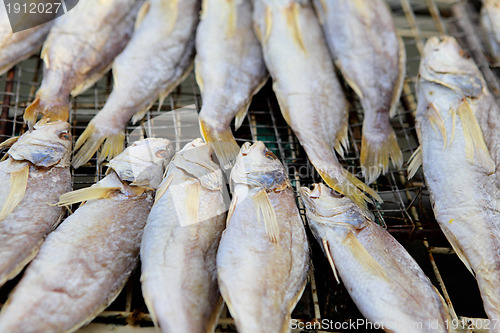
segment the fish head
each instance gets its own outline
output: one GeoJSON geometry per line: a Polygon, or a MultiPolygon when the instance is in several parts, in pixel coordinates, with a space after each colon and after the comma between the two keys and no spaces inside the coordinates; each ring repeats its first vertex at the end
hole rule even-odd
{"type": "Polygon", "coordinates": [[[374,217],[369,211],[357,205],[349,198],[337,193],[322,183],[315,183],[312,189],[305,187],[300,188],[300,196],[306,208],[306,214],[310,222],[343,227],[347,227],[347,231],[351,228],[360,229],[364,226],[366,221],[373,221],[374,217]]]}
{"type": "Polygon", "coordinates": [[[287,174],[285,169],[277,157],[262,142],[258,141],[253,144],[247,142],[242,146],[237,158],[234,166],[231,172],[231,186],[233,187],[237,184],[244,184],[251,187],[263,188],[267,190],[275,190],[279,191],[284,189],[290,185],[287,174]]]}
{"type": "Polygon", "coordinates": [[[485,84],[480,73],[471,57],[459,46],[455,38],[447,36],[441,37],[433,37],[428,40],[425,45],[424,52],[420,65],[419,74],[420,78],[417,84],[417,91],[423,83],[428,82],[446,87],[463,96],[470,97],[477,97],[484,91],[485,84]]]}
{"type": "Polygon", "coordinates": [[[70,160],[72,141],[72,137],[69,131],[70,127],[69,123],[64,121],[48,122],[44,121],[40,121],[35,125],[33,130],[25,133],[13,144],[8,153],[12,158],[19,161],[24,160],[28,161],[37,166],[44,167],[53,167],[51,166],[65,167],[69,166],[70,160]]]}
{"type": "Polygon", "coordinates": [[[128,147],[120,154],[110,161],[108,165],[122,180],[130,182],[132,185],[149,187],[153,189],[157,189],[162,180],[166,168],[174,154],[174,149],[172,144],[168,139],[150,138],[137,141],[128,147]]]}
{"type": "Polygon", "coordinates": [[[172,162],[176,167],[182,170],[191,176],[197,178],[203,187],[210,190],[222,190],[224,183],[224,177],[221,168],[213,160],[215,154],[213,149],[200,138],[198,138],[185,145],[175,156],[172,162]]]}

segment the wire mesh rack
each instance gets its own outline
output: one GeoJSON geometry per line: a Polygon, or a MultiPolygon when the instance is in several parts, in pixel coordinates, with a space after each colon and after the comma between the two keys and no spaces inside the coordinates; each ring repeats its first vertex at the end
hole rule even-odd
{"type": "MultiPolygon", "coordinates": [[[[405,166],[400,169],[391,168],[388,174],[379,178],[373,186],[383,198],[383,203],[370,205],[378,223],[382,225],[407,248],[442,293],[451,309],[452,315],[458,326],[463,323],[477,333],[481,331],[478,318],[486,318],[475,280],[455,255],[440,230],[435,220],[421,170],[409,182],[405,166]]],[[[396,116],[391,120],[406,162],[418,146],[413,115],[416,109],[415,82],[425,39],[429,37],[450,34],[456,37],[464,49],[471,54],[482,71],[492,92],[498,97],[500,93],[497,68],[491,66],[484,51],[485,32],[478,26],[480,4],[474,1],[458,0],[389,0],[398,31],[404,41],[407,53],[407,73],[396,116]]],[[[261,140],[279,157],[288,171],[294,188],[322,181],[308,160],[303,149],[282,117],[269,81],[255,97],[243,125],[235,134],[239,144],[253,140],[261,140]]],[[[330,324],[314,332],[350,331],[331,324],[358,320],[362,317],[343,286],[336,283],[328,263],[313,237],[309,234],[314,268],[307,288],[292,317],[304,326],[327,319],[330,324]]],[[[202,101],[192,73],[162,104],[156,103],[148,113],[140,125],[127,127],[127,143],[139,137],[165,136],[173,141],[178,150],[191,139],[199,136],[197,115],[202,101]]],[[[26,130],[22,117],[24,109],[33,99],[42,77],[42,61],[35,56],[16,66],[0,79],[0,142],[26,130]]],[[[141,271],[136,269],[120,296],[82,332],[113,331],[151,331],[152,322],[141,296],[139,276],[141,271]]],[[[78,138],[90,120],[103,106],[112,88],[112,75],[108,74],[85,93],[72,99],[70,119],[74,139],[78,138]]],[[[349,133],[350,149],[343,160],[343,165],[356,175],[361,176],[359,164],[363,112],[355,93],[344,84],[345,92],[350,104],[349,133]]],[[[74,189],[90,186],[104,176],[105,166],[94,158],[80,169],[72,170],[74,189]]],[[[217,327],[217,332],[235,332],[234,322],[225,308],[217,327]]],[[[9,292],[18,281],[19,276],[0,289],[0,302],[4,302],[9,292]]],[[[296,200],[302,215],[305,219],[301,201],[296,200]]]]}

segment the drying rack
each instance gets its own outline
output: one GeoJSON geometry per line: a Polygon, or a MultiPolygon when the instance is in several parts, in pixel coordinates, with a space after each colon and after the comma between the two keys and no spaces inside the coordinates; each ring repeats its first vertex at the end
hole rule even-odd
{"type": "MultiPolygon", "coordinates": [[[[384,200],[382,204],[372,203],[370,207],[378,223],[384,227],[407,248],[442,294],[451,309],[452,319],[464,323],[475,332],[481,332],[482,319],[486,318],[475,280],[453,252],[436,223],[420,169],[412,180],[407,180],[407,164],[400,169],[391,168],[389,174],[380,177],[373,186],[384,200]]],[[[407,70],[402,95],[392,122],[406,162],[418,146],[413,115],[416,109],[415,83],[425,38],[447,34],[453,35],[467,52],[471,54],[483,73],[492,93],[498,97],[500,92],[497,69],[490,64],[484,50],[485,33],[478,25],[480,4],[476,1],[456,0],[389,0],[398,31],[403,39],[407,53],[407,70]]],[[[238,143],[257,140],[263,141],[283,162],[295,189],[322,180],[311,165],[298,141],[282,117],[269,81],[255,97],[243,125],[235,134],[238,143]]],[[[192,74],[168,96],[162,104],[156,103],[139,125],[127,127],[127,143],[139,138],[155,136],[167,137],[174,142],[177,150],[199,134],[197,116],[201,103],[200,92],[192,74]]],[[[362,317],[343,286],[336,283],[328,263],[312,235],[308,232],[312,252],[314,268],[303,296],[291,317],[304,324],[318,322],[327,319],[333,322],[355,321],[362,317]]],[[[26,130],[21,117],[25,108],[32,100],[42,78],[42,63],[37,55],[21,63],[0,78],[0,142],[26,130]]],[[[140,291],[139,270],[136,270],[115,302],[80,332],[154,332],[152,323],[140,291]]],[[[112,75],[108,74],[89,90],[71,101],[70,121],[73,138],[78,138],[90,120],[103,106],[112,88],[112,75]]],[[[349,138],[350,148],[343,160],[344,166],[357,175],[361,175],[359,163],[363,113],[358,99],[344,82],[345,93],[350,103],[349,138]]],[[[72,172],[74,189],[90,186],[103,177],[106,168],[104,163],[98,163],[94,156],[87,164],[72,172]]],[[[234,322],[225,308],[217,327],[217,332],[235,332],[234,322]]],[[[0,302],[4,302],[8,294],[18,281],[19,276],[0,289],[0,302]]],[[[330,329],[313,332],[344,332],[349,330],[330,329]]],[[[296,200],[305,223],[304,209],[301,202],[296,200]]]]}

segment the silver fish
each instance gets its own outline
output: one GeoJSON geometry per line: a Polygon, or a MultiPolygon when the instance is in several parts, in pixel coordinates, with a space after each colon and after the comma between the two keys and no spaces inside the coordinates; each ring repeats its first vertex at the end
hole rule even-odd
{"type": "Polygon", "coordinates": [[[171,143],[165,139],[146,139],[135,143],[110,162],[108,175],[93,186],[62,195],[58,205],[67,205],[82,201],[86,201],[54,231],[47,238],[36,257],[27,268],[21,280],[9,297],[0,314],[0,333],[12,332],[72,332],[91,320],[114,300],[123,287],[139,259],[139,251],[143,228],[153,202],[153,191],[158,185],[167,164],[173,154],[171,143]]]}
{"type": "MultiPolygon", "coordinates": [[[[5,6],[0,6],[0,75],[2,75],[15,65],[20,62],[28,58],[39,50],[48,34],[53,22],[51,21],[26,30],[21,31],[14,33],[9,20],[5,6]]],[[[33,20],[35,15],[31,15],[25,19],[33,20]]],[[[31,14],[26,14],[27,16],[31,14]]]]}
{"type": "MultiPolygon", "coordinates": [[[[487,315],[492,320],[500,320],[500,171],[500,111],[488,89],[479,69],[452,37],[429,38],[425,46],[424,55],[420,64],[418,86],[418,101],[416,123],[420,146],[410,165],[410,176],[415,173],[420,163],[423,163],[423,170],[426,182],[430,192],[436,218],[445,235],[459,257],[476,277],[487,315]]],[[[500,327],[496,327],[494,332],[500,332],[500,327]]]]}
{"type": "Polygon", "coordinates": [[[405,75],[406,55],[403,42],[397,34],[391,12],[384,0],[329,0],[313,0],[331,52],[337,66],[350,86],[360,98],[365,115],[363,123],[360,161],[363,174],[368,184],[375,181],[381,173],[385,174],[389,166],[389,158],[396,168],[402,167],[403,157],[397,141],[395,133],[389,121],[390,117],[395,114],[397,102],[401,93],[405,75]]]}
{"type": "Polygon", "coordinates": [[[309,1],[279,0],[254,0],[254,18],[255,28],[260,39],[266,64],[273,80],[273,88],[278,100],[283,116],[296,135],[307,154],[309,159],[321,176],[329,186],[348,196],[361,205],[369,200],[364,191],[377,199],[381,200],[376,192],[343,168],[336,157],[334,147],[340,155],[348,145],[348,131],[347,104],[334,70],[333,64],[319,22],[309,1]]]}
{"type": "Polygon", "coordinates": [[[257,142],[252,145],[245,143],[242,147],[231,173],[233,196],[227,220],[227,227],[223,234],[217,255],[217,266],[220,291],[235,321],[238,332],[243,333],[266,332],[290,332],[291,313],[304,290],[309,270],[309,248],[302,220],[297,209],[294,192],[290,184],[283,166],[272,152],[268,150],[262,142],[257,142]]]}
{"type": "Polygon", "coordinates": [[[104,107],[90,122],[75,144],[75,149],[79,149],[72,161],[73,166],[77,168],[86,163],[103,144],[98,160],[102,162],[106,159],[111,159],[122,151],[125,137],[125,128],[130,119],[135,123],[142,118],[158,98],[162,101],[172,90],[180,84],[191,70],[194,54],[194,44],[195,32],[199,14],[199,0],[150,0],[145,6],[138,20],[139,24],[129,43],[120,55],[118,55],[113,64],[114,87],[104,107]]]}
{"type": "Polygon", "coordinates": [[[229,199],[221,168],[212,161],[213,150],[199,138],[189,143],[177,153],[170,164],[164,179],[157,192],[156,198],[145,228],[141,248],[142,274],[141,278],[143,294],[152,317],[164,333],[186,332],[193,333],[213,332],[223,305],[218,286],[216,268],[216,254],[222,232],[224,230],[229,199]]]}
{"type": "Polygon", "coordinates": [[[65,122],[55,122],[48,124],[37,124],[32,132],[27,132],[20,137],[8,140],[2,146],[12,145],[8,152],[8,156],[6,160],[0,163],[0,182],[2,186],[0,194],[0,286],[10,279],[16,276],[32,259],[38,251],[47,234],[55,228],[60,221],[65,209],[54,205],[58,200],[60,195],[71,190],[71,176],[69,168],[69,162],[71,151],[71,136],[69,132],[69,124],[65,122]]]}
{"type": "Polygon", "coordinates": [[[336,278],[340,277],[360,311],[369,320],[382,326],[385,331],[398,333],[423,332],[447,332],[451,321],[445,301],[412,257],[385,229],[374,223],[374,217],[370,212],[357,206],[353,201],[345,197],[340,198],[323,184],[314,184],[313,190],[303,187],[300,191],[302,200],[305,205],[309,224],[314,235],[320,244],[332,267],[336,278]]]}
{"type": "Polygon", "coordinates": [[[236,130],[241,126],[253,96],[263,85],[267,80],[267,73],[260,44],[253,30],[251,0],[205,0],[203,4],[201,20],[197,30],[195,68],[196,78],[201,91],[203,104],[199,115],[201,131],[205,139],[214,149],[223,169],[229,172],[240,150],[230,130],[230,123],[234,117],[236,130]]]}
{"type": "Polygon", "coordinates": [[[500,0],[483,0],[483,6],[480,13],[480,24],[487,34],[486,39],[488,50],[489,48],[489,53],[496,63],[500,63],[500,0]]]}
{"type": "Polygon", "coordinates": [[[35,99],[25,110],[24,119],[31,127],[36,120],[39,113],[45,118],[52,120],[69,120],[69,95],[76,96],[90,87],[108,71],[114,58],[122,51],[132,35],[135,18],[144,0],[86,0],[81,2],[69,12],[56,20],[44,44],[41,55],[44,62],[44,75],[41,85],[36,94],[35,99]]]}

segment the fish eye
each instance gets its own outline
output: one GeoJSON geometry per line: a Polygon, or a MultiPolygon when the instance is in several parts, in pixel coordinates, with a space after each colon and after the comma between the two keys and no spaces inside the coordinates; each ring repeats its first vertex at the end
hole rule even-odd
{"type": "Polygon", "coordinates": [[[60,139],[65,140],[71,141],[69,140],[71,140],[71,136],[68,132],[64,131],[65,132],[62,132],[58,135],[60,139]]]}
{"type": "Polygon", "coordinates": [[[163,149],[161,150],[159,150],[155,153],[156,157],[160,158],[165,159],[169,157],[169,154],[167,150],[163,149]]]}
{"type": "Polygon", "coordinates": [[[277,159],[276,155],[271,151],[267,149],[266,149],[265,153],[265,157],[273,160],[277,159]]]}

